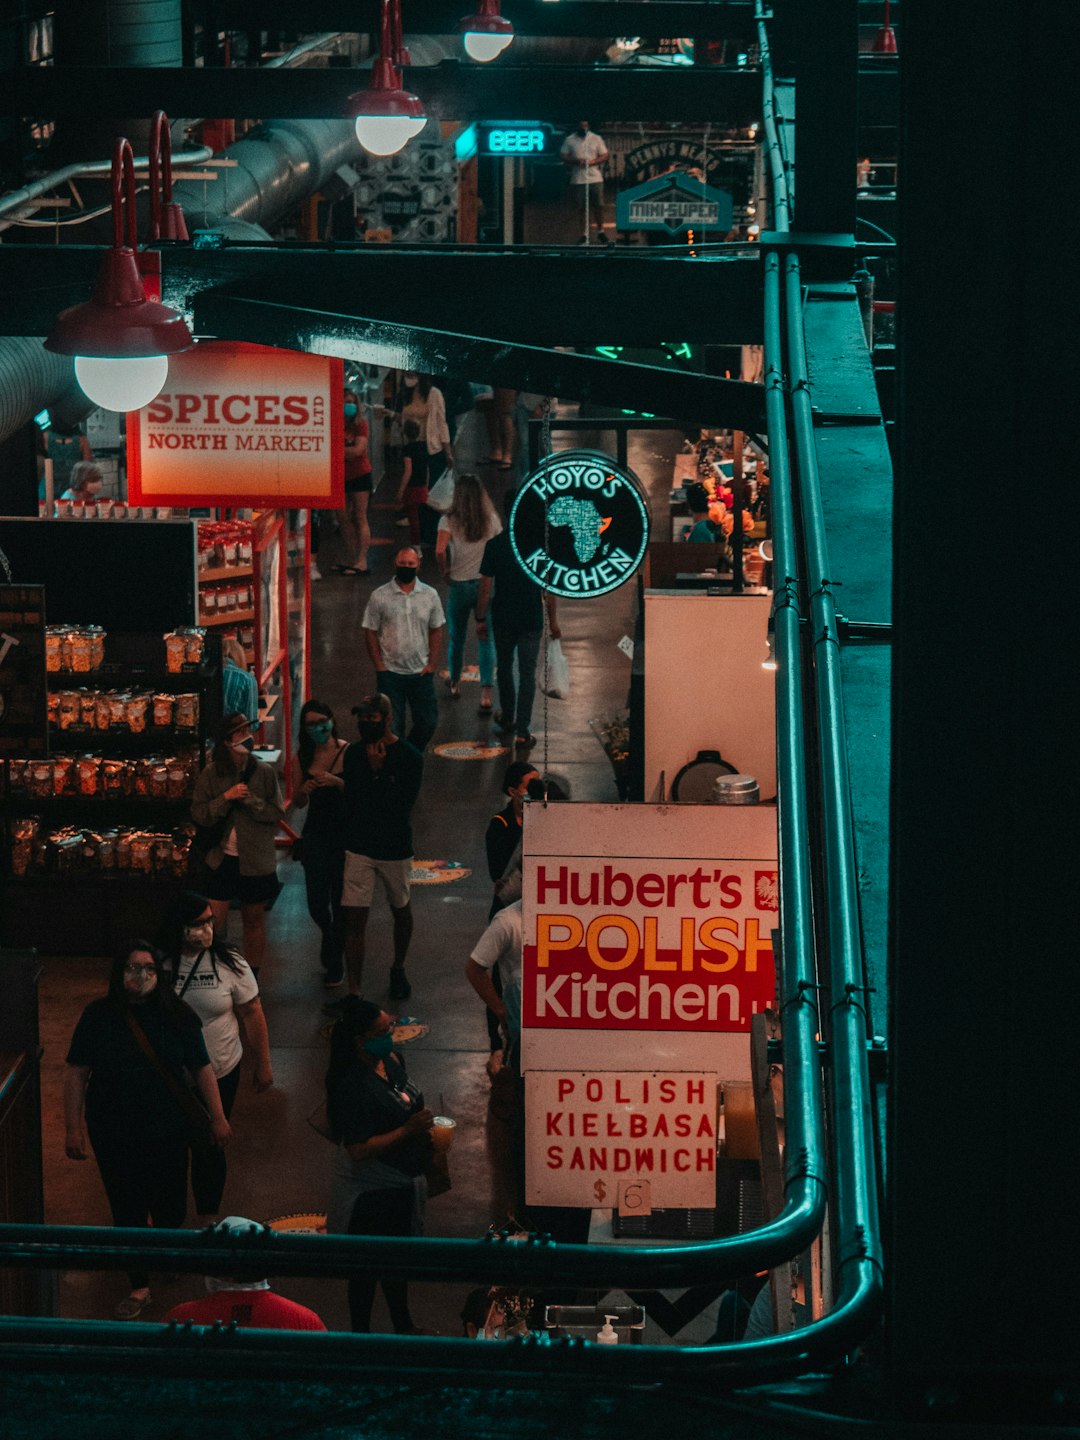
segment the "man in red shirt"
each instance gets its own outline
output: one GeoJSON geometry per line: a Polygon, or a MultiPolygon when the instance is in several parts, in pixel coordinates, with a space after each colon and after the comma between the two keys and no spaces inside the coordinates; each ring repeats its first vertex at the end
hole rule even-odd
{"type": "MultiPolygon", "coordinates": [[[[204,1282],[209,1293],[203,1298],[179,1304],[167,1313],[164,1321],[205,1325],[234,1323],[242,1328],[266,1328],[305,1331],[326,1331],[326,1326],[313,1311],[295,1302],[271,1292],[268,1279],[252,1280],[236,1277],[207,1277],[204,1282]]],[[[237,1236],[266,1228],[242,1217],[229,1216],[213,1227],[216,1232],[237,1236]]]]}

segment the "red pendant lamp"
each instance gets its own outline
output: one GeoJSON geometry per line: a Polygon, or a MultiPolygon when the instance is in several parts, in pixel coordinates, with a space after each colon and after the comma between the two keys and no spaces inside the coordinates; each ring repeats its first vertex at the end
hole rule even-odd
{"type": "Polygon", "coordinates": [[[461,20],[459,28],[463,33],[464,49],[471,59],[481,63],[487,63],[497,58],[511,43],[514,37],[514,28],[510,21],[501,16],[499,0],[480,0],[477,13],[461,20]]]}
{"type": "Polygon", "coordinates": [[[883,24],[876,34],[871,45],[871,52],[876,54],[889,55],[897,55],[897,44],[895,32],[890,22],[890,0],[884,0],[884,7],[883,24]]]}
{"type": "Polygon", "coordinates": [[[44,344],[51,352],[75,356],[75,375],[88,400],[108,410],[127,411],[142,408],[160,392],[167,376],[168,356],[190,348],[195,342],[182,316],[166,305],[147,299],[136,256],[135,188],[132,149],[127,139],[118,138],[112,162],[111,191],[114,239],[112,248],[105,252],[93,300],[61,312],[44,344]]]}
{"type": "Polygon", "coordinates": [[[427,120],[421,99],[403,89],[401,76],[395,62],[406,55],[400,39],[401,31],[400,0],[381,0],[380,52],[374,62],[369,87],[350,96],[346,103],[346,115],[355,119],[357,140],[368,153],[382,157],[396,154],[425,127],[427,120]]]}
{"type": "Polygon", "coordinates": [[[168,240],[185,242],[190,239],[182,208],[172,197],[173,184],[170,125],[165,112],[158,110],[152,120],[149,156],[150,218],[148,237],[149,241],[168,240]]]}

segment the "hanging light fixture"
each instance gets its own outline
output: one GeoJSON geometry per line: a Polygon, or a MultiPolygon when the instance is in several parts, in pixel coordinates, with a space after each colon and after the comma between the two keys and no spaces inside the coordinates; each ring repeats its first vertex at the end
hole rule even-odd
{"type": "Polygon", "coordinates": [[[136,257],[135,187],[132,149],[127,139],[118,138],[112,161],[111,192],[114,239],[112,248],[104,254],[93,300],[61,312],[44,344],[51,352],[75,356],[75,376],[88,399],[102,408],[121,412],[139,409],[155,397],[163,387],[168,372],[168,356],[190,348],[195,342],[182,316],[171,308],[147,298],[136,257]]]}
{"type": "Polygon", "coordinates": [[[172,198],[173,183],[170,128],[168,118],[160,109],[152,119],[149,156],[150,216],[148,238],[152,243],[162,239],[185,242],[190,239],[181,205],[172,198]]]}
{"type": "Polygon", "coordinates": [[[501,16],[499,0],[480,0],[477,13],[461,20],[459,28],[463,33],[464,49],[470,58],[482,64],[496,59],[511,43],[514,37],[514,30],[511,22],[501,16]]]}
{"type": "Polygon", "coordinates": [[[890,22],[890,0],[884,0],[883,24],[876,34],[871,44],[871,52],[875,54],[890,55],[896,55],[898,50],[895,32],[890,22]]]}
{"type": "Polygon", "coordinates": [[[421,100],[402,88],[402,78],[395,64],[397,57],[407,55],[400,41],[400,0],[381,0],[380,51],[374,62],[369,87],[350,96],[346,103],[346,115],[354,118],[358,143],[370,154],[383,157],[396,154],[423,129],[427,121],[421,100]],[[395,33],[399,39],[395,46],[395,33]]]}

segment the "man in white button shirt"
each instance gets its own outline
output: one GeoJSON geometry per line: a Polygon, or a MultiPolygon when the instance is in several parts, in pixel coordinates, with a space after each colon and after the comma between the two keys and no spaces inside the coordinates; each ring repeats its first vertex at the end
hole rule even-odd
{"type": "Polygon", "coordinates": [[[435,732],[439,715],[433,677],[439,663],[445,635],[445,618],[438,592],[418,579],[419,552],[406,546],[395,556],[395,578],[372,592],[362,620],[366,644],[377,675],[377,689],[389,698],[392,709],[391,729],[395,735],[405,735],[405,706],[411,711],[412,729],[405,738],[422,752],[435,732]]]}
{"type": "Polygon", "coordinates": [[[577,129],[566,137],[560,151],[562,161],[570,170],[570,189],[582,218],[583,232],[581,243],[589,244],[592,223],[596,226],[598,244],[608,244],[603,226],[604,212],[603,165],[607,161],[609,152],[602,138],[591,130],[589,120],[579,120],[577,129]]]}

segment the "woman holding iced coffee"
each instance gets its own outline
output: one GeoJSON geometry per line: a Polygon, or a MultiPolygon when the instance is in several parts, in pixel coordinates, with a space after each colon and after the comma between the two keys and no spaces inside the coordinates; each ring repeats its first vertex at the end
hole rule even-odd
{"type": "MultiPolygon", "coordinates": [[[[393,1051],[392,1018],[372,1002],[348,995],[332,1034],[330,1062],[326,1078],[328,1120],[338,1147],[327,1225],[328,1232],[373,1236],[408,1236],[422,1233],[427,1191],[425,1172],[431,1160],[433,1113],[424,1106],[423,1094],[409,1081],[402,1057],[393,1051]]],[[[377,1277],[371,1272],[353,1276],[347,1284],[352,1331],[369,1332],[377,1277]]],[[[409,1310],[406,1282],[381,1280],[395,1333],[418,1334],[409,1310]]]]}

